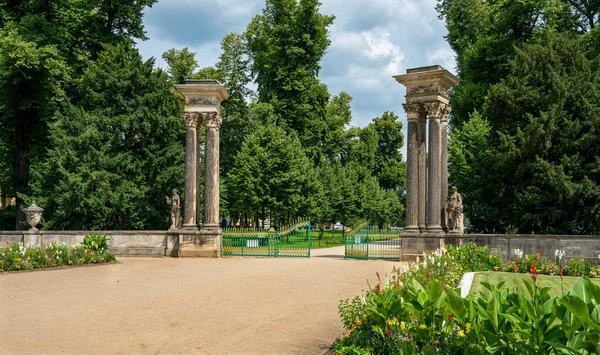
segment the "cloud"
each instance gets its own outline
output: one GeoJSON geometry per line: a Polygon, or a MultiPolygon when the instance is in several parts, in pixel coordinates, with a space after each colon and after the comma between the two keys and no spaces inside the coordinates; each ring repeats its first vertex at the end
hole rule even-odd
{"type": "MultiPolygon", "coordinates": [[[[330,29],[331,45],[321,63],[322,67],[319,77],[328,87],[332,96],[344,90],[353,97],[353,125],[363,127],[385,111],[393,111],[405,122],[405,117],[402,107],[405,92],[404,87],[396,82],[391,76],[404,73],[408,68],[436,64],[454,72],[455,62],[453,53],[443,37],[447,32],[435,9],[438,0],[322,0],[321,13],[337,17],[330,29]]],[[[160,65],[162,52],[168,49],[188,47],[197,54],[197,58],[201,66],[214,65],[220,53],[220,39],[229,32],[243,32],[253,16],[262,12],[265,0],[163,0],[147,11],[144,21],[151,40],[138,45],[144,57],[155,56],[160,65]]]]}

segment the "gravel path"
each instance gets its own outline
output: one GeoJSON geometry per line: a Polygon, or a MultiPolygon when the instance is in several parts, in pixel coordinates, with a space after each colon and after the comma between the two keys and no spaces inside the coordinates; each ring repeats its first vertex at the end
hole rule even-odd
{"type": "Polygon", "coordinates": [[[343,331],[337,312],[338,300],[361,294],[367,287],[367,279],[372,286],[376,284],[376,271],[383,275],[399,262],[343,260],[343,247],[311,250],[311,259],[226,258],[219,259],[123,258],[116,264],[22,273],[0,274],[0,354],[264,354],[321,354],[343,331]]]}

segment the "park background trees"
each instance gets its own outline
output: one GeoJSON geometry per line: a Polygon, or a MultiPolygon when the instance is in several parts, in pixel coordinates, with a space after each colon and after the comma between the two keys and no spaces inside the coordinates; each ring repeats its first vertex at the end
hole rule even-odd
{"type": "MultiPolygon", "coordinates": [[[[227,87],[231,97],[222,103],[221,152],[222,199],[221,204],[223,217],[254,224],[268,216],[276,224],[283,224],[300,216],[309,216],[317,223],[342,221],[345,225],[365,216],[380,224],[402,224],[403,217],[402,125],[396,115],[386,112],[365,128],[350,127],[352,97],[343,92],[333,96],[318,78],[320,62],[329,45],[329,28],[335,17],[321,14],[318,0],[267,0],[263,12],[250,21],[246,33],[226,35],[221,42],[222,52],[215,66],[199,68],[194,54],[186,48],[167,50],[162,56],[168,66],[164,72],[152,60],[142,61],[133,41],[144,39],[143,10],[157,0],[100,0],[45,2],[0,0],[0,135],[0,184],[3,194],[17,197],[17,211],[34,200],[45,207],[45,229],[159,229],[168,227],[168,213],[164,195],[183,185],[183,130],[181,120],[182,101],[171,85],[183,82],[186,78],[217,79],[227,87]],[[249,89],[254,81],[257,91],[249,89]]],[[[23,219],[19,213],[15,228],[21,228],[23,219]]]]}
{"type": "Polygon", "coordinates": [[[600,9],[598,2],[549,0],[502,1],[486,2],[471,0],[445,0],[438,3],[439,14],[447,23],[449,43],[455,52],[461,82],[454,90],[451,101],[453,107],[450,140],[450,177],[464,194],[466,215],[477,230],[491,232],[551,233],[572,234],[598,234],[600,230],[597,164],[597,131],[600,115],[598,108],[599,70],[597,21],[600,9]]]}

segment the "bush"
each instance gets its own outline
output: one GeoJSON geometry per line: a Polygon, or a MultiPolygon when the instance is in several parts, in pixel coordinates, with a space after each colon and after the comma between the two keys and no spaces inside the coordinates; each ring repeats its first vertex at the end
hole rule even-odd
{"type": "Polygon", "coordinates": [[[463,246],[457,247],[450,245],[446,246],[449,255],[453,257],[455,262],[459,263],[465,272],[480,271],[498,271],[502,265],[502,258],[491,250],[488,246],[478,246],[473,243],[468,244],[463,246]]]}
{"type": "Polygon", "coordinates": [[[394,275],[391,281],[379,284],[362,298],[341,302],[339,310],[347,333],[332,348],[333,354],[480,354],[484,353],[515,354],[548,354],[568,353],[572,354],[595,353],[599,344],[597,317],[594,313],[600,303],[600,288],[584,277],[578,280],[568,294],[553,298],[548,293],[549,288],[537,287],[534,274],[531,281],[525,282],[527,292],[523,293],[518,288],[512,292],[508,289],[500,290],[503,285],[484,284],[490,293],[472,294],[463,299],[457,290],[434,281],[425,287],[413,279],[403,284],[394,275]],[[348,321],[357,314],[353,322],[348,321]]]}
{"type": "Polygon", "coordinates": [[[577,256],[570,259],[567,263],[565,270],[567,276],[573,276],[577,277],[584,276],[589,277],[591,272],[591,266],[590,262],[585,259],[585,258],[581,256],[577,256]]]}
{"type": "Polygon", "coordinates": [[[69,248],[64,245],[51,244],[37,248],[29,249],[18,243],[9,244],[4,248],[0,249],[0,272],[40,269],[52,267],[56,267],[97,263],[112,262],[116,261],[115,256],[108,251],[106,236],[100,235],[91,235],[85,237],[83,242],[78,246],[74,248],[69,248]]]}

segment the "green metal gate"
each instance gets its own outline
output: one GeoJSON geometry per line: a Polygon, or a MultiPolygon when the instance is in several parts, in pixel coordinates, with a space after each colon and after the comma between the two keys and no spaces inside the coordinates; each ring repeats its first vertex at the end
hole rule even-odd
{"type": "Polygon", "coordinates": [[[272,228],[268,230],[237,228],[230,228],[222,230],[221,241],[221,256],[247,256],[270,257],[310,257],[310,220],[301,220],[291,225],[278,231],[272,228]]]}
{"type": "Polygon", "coordinates": [[[377,227],[369,226],[368,221],[364,218],[346,231],[344,240],[345,250],[345,258],[368,260],[369,259],[382,259],[399,260],[401,256],[401,239],[399,231],[385,230],[381,230],[377,227]]]}

